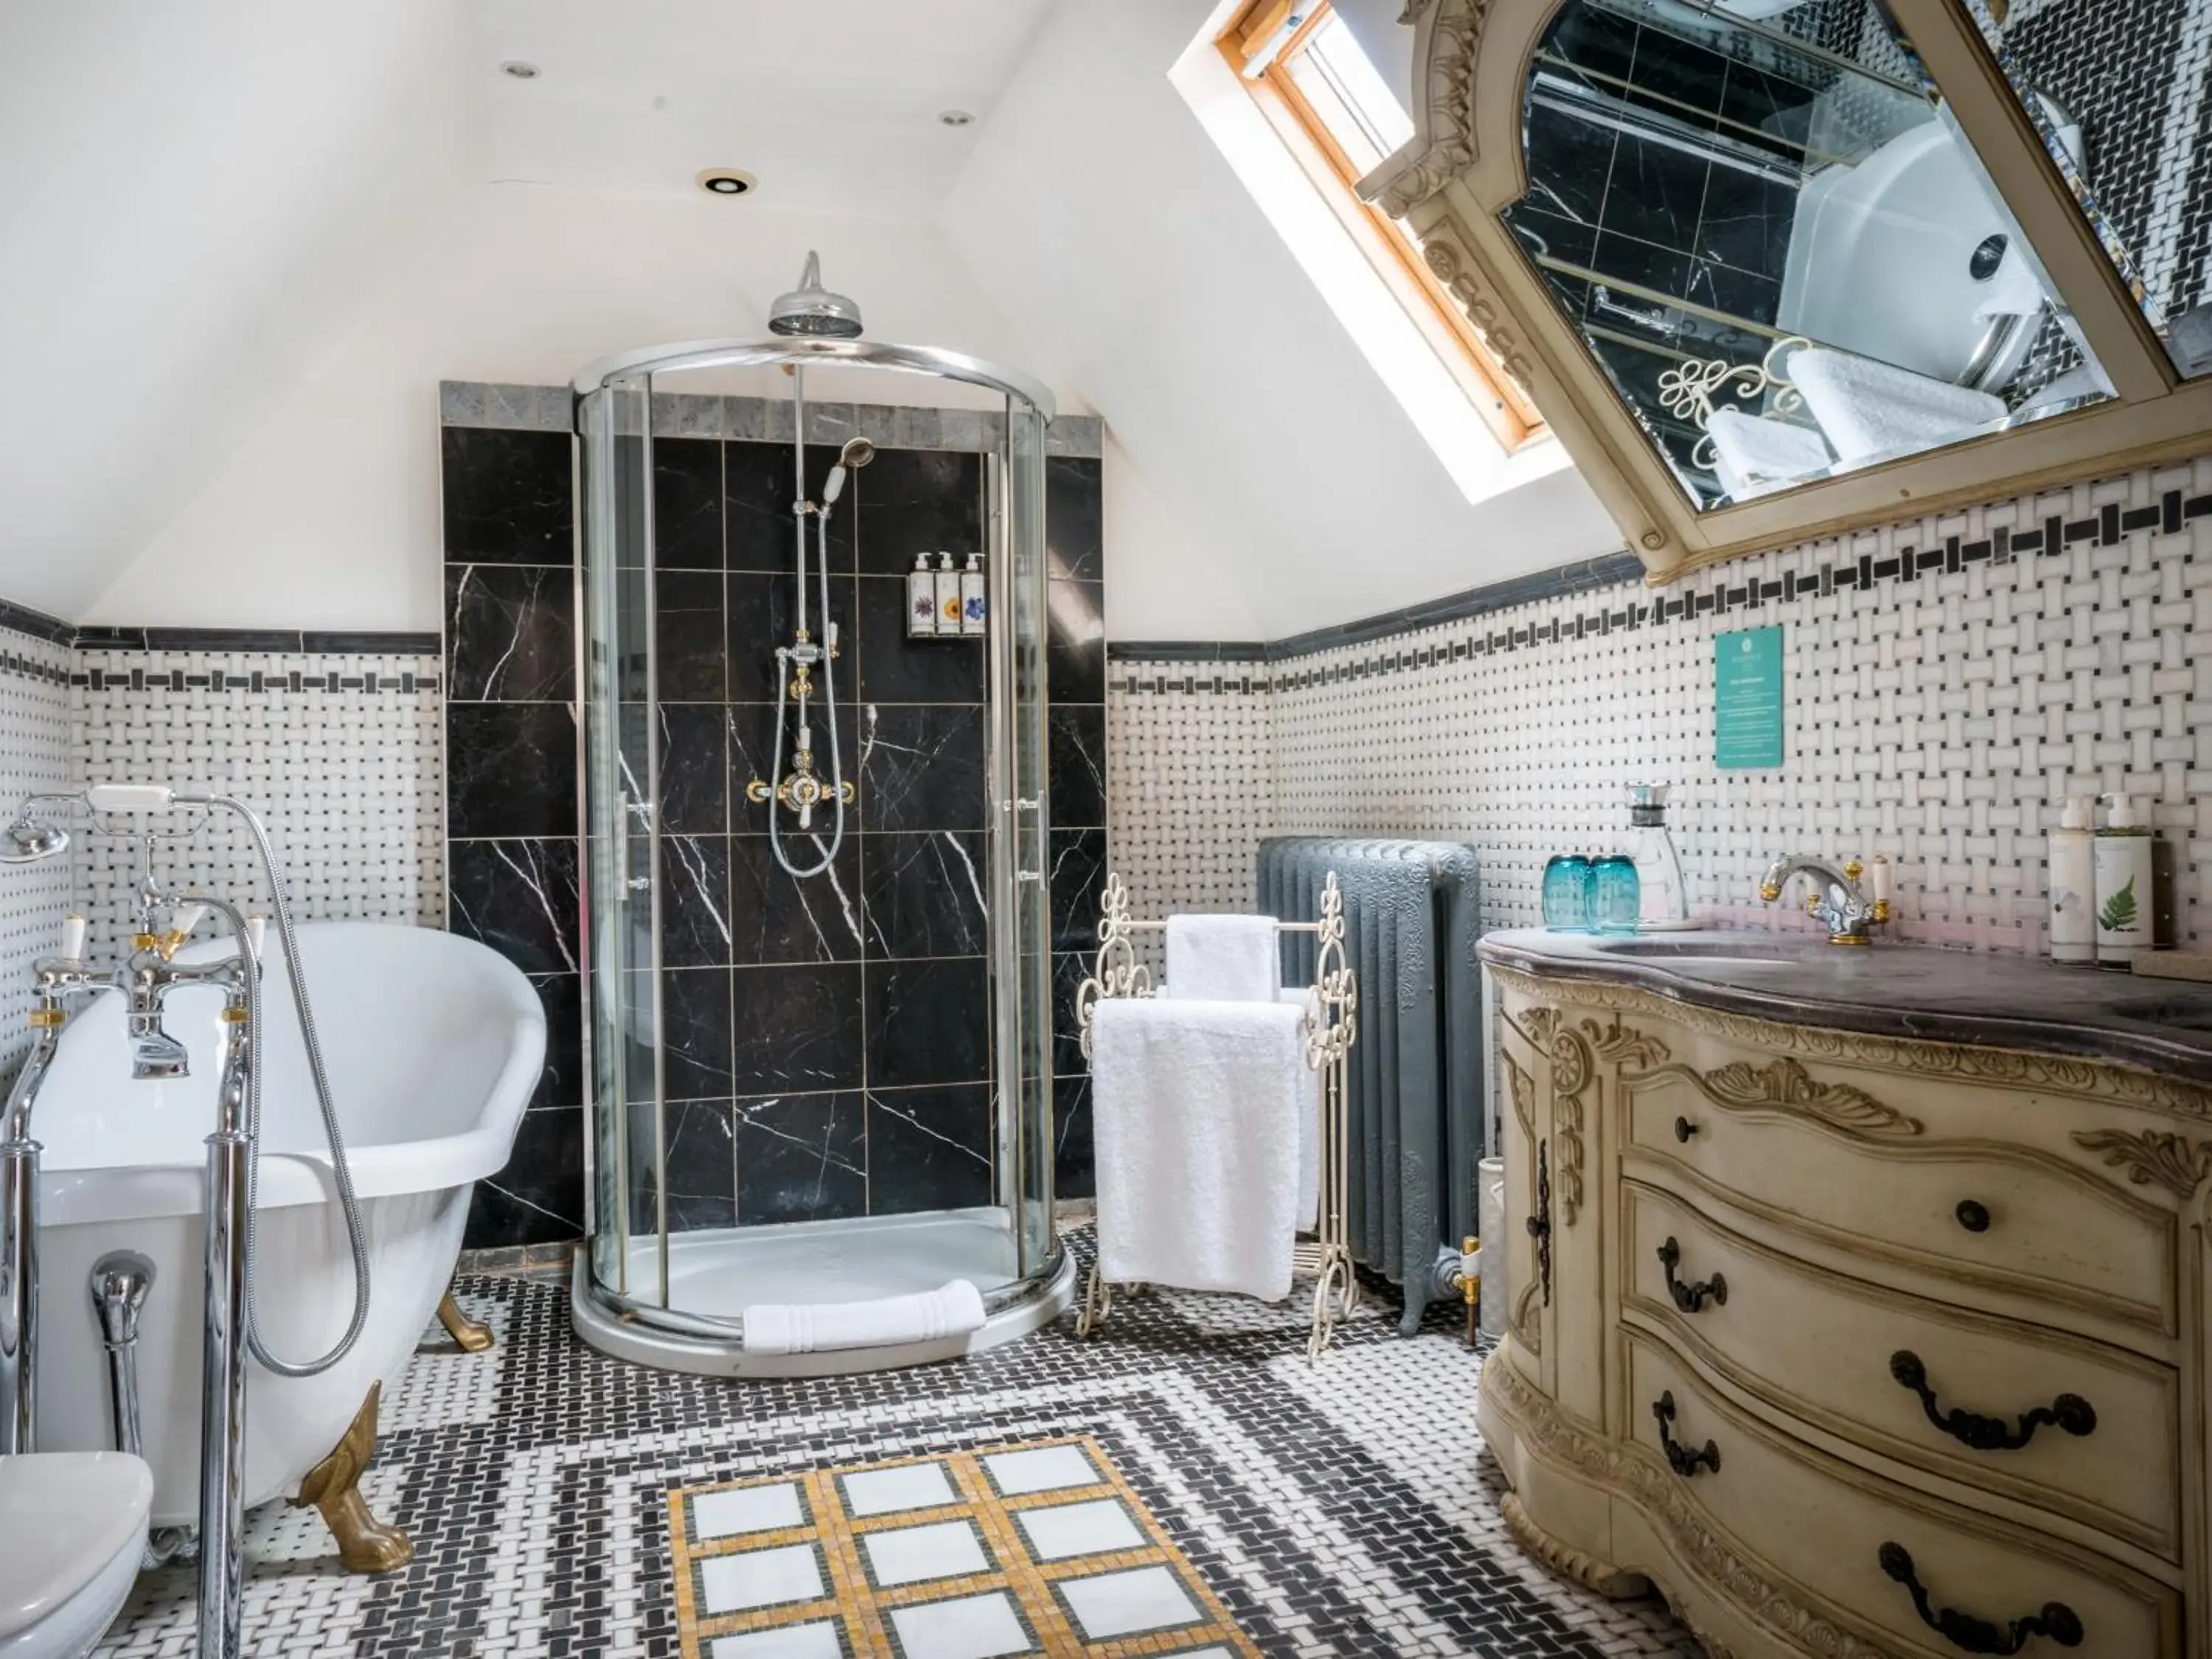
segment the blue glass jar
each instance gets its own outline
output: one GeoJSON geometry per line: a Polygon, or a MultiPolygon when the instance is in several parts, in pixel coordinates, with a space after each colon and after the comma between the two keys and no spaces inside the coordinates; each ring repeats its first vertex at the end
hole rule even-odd
{"type": "Polygon", "coordinates": [[[1564,932],[1589,932],[1593,926],[1593,866],[1590,860],[1578,854],[1553,856],[1547,864],[1542,880],[1541,903],[1543,920],[1547,930],[1564,932]]]}
{"type": "Polygon", "coordinates": [[[1640,882],[1633,859],[1622,854],[1599,858],[1592,866],[1592,926],[1602,933],[1633,933],[1638,931],[1641,917],[1640,882]]]}

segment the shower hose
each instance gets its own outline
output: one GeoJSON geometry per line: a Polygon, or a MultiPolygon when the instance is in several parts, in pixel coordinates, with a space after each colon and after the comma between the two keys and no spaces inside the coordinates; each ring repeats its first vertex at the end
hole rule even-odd
{"type": "MultiPolygon", "coordinates": [[[[834,827],[826,851],[817,836],[816,847],[822,853],[818,862],[800,869],[785,851],[778,821],[779,796],[772,787],[768,804],[771,848],[779,865],[795,878],[808,878],[829,870],[841,848],[844,830],[844,793],[834,692],[834,652],[831,645],[826,533],[830,510],[826,505],[817,511],[817,560],[823,641],[821,651],[824,717],[830,751],[830,791],[834,827]]],[[[784,738],[792,654],[787,647],[777,650],[779,695],[770,783],[779,786],[783,779],[784,738]]],[[[798,579],[801,627],[805,626],[805,526],[802,520],[798,531],[799,566],[798,579]]]]}

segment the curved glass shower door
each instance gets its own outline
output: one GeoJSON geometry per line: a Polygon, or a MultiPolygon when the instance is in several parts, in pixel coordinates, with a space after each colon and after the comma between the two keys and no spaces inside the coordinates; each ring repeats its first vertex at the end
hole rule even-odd
{"type": "MultiPolygon", "coordinates": [[[[744,1340],[746,1308],[873,1301],[969,1281],[983,1296],[987,1342],[1035,1328],[1064,1306],[1073,1278],[1052,1230],[1051,965],[1046,809],[1044,436],[1050,401],[1021,375],[955,355],[848,340],[773,339],[641,352],[588,371],[577,380],[580,486],[579,622],[588,993],[591,1238],[574,1316],[586,1340],[646,1362],[726,1373],[805,1367],[758,1363],[744,1340]],[[975,435],[972,449],[855,438],[851,404],[807,410],[805,371],[812,365],[933,375],[992,392],[1000,407],[942,424],[975,435]],[[787,364],[793,402],[768,408],[774,441],[727,435],[718,412],[734,400],[682,395],[688,371],[787,364]],[[915,554],[957,601],[943,637],[912,640],[915,554]],[[988,607],[982,633],[959,631],[979,599],[988,607]]],[[[929,1357],[908,1345],[823,1357],[847,1365],[929,1357]]]]}

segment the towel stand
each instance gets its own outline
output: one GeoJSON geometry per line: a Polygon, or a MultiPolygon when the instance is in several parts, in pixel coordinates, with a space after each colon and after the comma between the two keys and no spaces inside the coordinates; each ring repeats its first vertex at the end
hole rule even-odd
{"type": "MultiPolygon", "coordinates": [[[[1344,950],[1346,929],[1342,896],[1334,871],[1327,873],[1316,922],[1277,922],[1278,932],[1317,935],[1314,981],[1307,994],[1303,1029],[1306,1061],[1322,1079],[1319,1131],[1320,1192],[1315,1233],[1294,1244],[1293,1273],[1314,1279],[1312,1332],[1308,1346],[1309,1361],[1316,1360],[1327,1346],[1336,1322],[1357,1311],[1360,1293],[1349,1247],[1346,1100],[1347,1057],[1358,1034],[1358,986],[1344,950]]],[[[1082,1054],[1091,1059],[1095,1009],[1101,999],[1152,997],[1150,969],[1136,958],[1133,934],[1164,931],[1165,921],[1133,920],[1125,884],[1110,871],[1106,879],[1093,971],[1078,989],[1075,1006],[1082,1054]]],[[[1109,1317],[1115,1286],[1106,1282],[1094,1258],[1077,1323],[1079,1336],[1092,1335],[1109,1317]]],[[[1144,1287],[1132,1284],[1121,1287],[1132,1295],[1144,1287]]]]}

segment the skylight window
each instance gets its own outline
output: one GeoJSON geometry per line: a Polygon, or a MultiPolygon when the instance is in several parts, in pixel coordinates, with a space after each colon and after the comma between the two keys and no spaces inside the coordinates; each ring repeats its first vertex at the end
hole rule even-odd
{"type": "MultiPolygon", "coordinates": [[[[1364,295],[1342,283],[1342,262],[1317,247],[1302,214],[1281,196],[1273,169],[1242,153],[1218,119],[1207,123],[1218,143],[1356,336],[1407,408],[1473,501],[1501,487],[1498,463],[1546,434],[1540,416],[1429,269],[1407,228],[1358,197],[1358,183],[1414,137],[1415,127],[1403,100],[1364,51],[1353,28],[1328,0],[1248,0],[1214,40],[1219,53],[1335,221],[1341,238],[1368,269],[1364,295]],[[1376,303],[1400,310],[1415,337],[1406,348],[1387,345],[1368,321],[1376,303]],[[1434,358],[1423,371],[1410,368],[1407,350],[1434,358]],[[1462,429],[1486,428],[1494,447],[1462,429]],[[1462,403],[1456,417],[1444,411],[1443,399],[1462,403]]],[[[1203,119],[1209,113],[1186,85],[1203,119]]]]}

